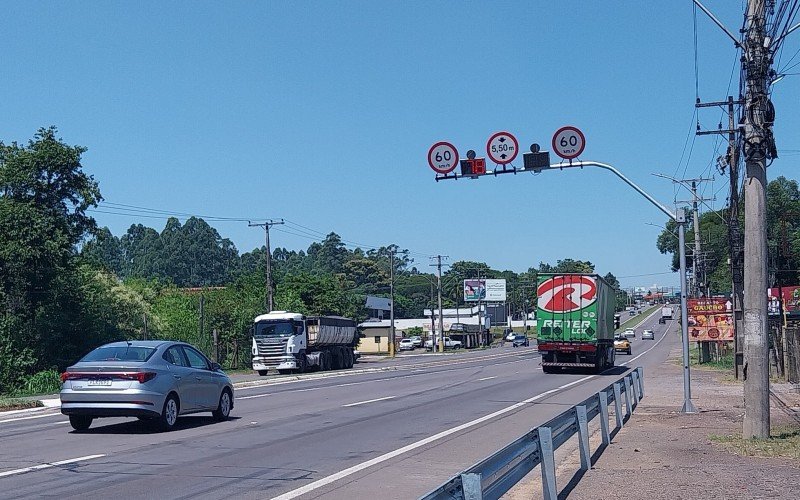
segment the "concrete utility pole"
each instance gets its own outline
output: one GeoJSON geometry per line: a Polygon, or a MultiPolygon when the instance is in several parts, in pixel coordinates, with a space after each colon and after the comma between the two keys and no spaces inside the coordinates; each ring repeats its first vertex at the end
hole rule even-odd
{"type": "Polygon", "coordinates": [[[265,257],[266,263],[266,295],[265,302],[266,312],[271,312],[274,306],[273,297],[273,290],[271,276],[271,260],[270,237],[269,231],[271,226],[285,224],[283,219],[276,220],[270,219],[262,223],[252,223],[248,222],[248,227],[263,227],[265,230],[265,245],[266,253],[265,257]]]}
{"type": "MultiPolygon", "coordinates": [[[[443,318],[442,295],[441,277],[442,263],[442,259],[448,256],[436,255],[437,263],[437,277],[438,299],[439,321],[438,320],[439,340],[439,352],[444,352],[444,345],[443,318]]],[[[436,351],[436,338],[435,334],[432,345],[432,352],[436,351]]]]}
{"type": "Polygon", "coordinates": [[[768,438],[770,434],[768,338],[767,321],[767,297],[766,293],[768,282],[767,263],[766,212],[766,159],[774,145],[770,147],[772,139],[770,127],[775,116],[767,92],[767,80],[771,63],[769,40],[765,40],[766,20],[765,0],[750,0],[747,6],[745,44],[746,50],[744,60],[746,80],[744,143],[744,152],[746,167],[744,192],[745,204],[744,266],[744,405],[743,438],[768,438]]]}
{"type": "Polygon", "coordinates": [[[390,327],[388,347],[390,357],[395,357],[395,344],[394,346],[395,334],[394,309],[394,258],[395,252],[393,248],[390,251],[390,327]]]}

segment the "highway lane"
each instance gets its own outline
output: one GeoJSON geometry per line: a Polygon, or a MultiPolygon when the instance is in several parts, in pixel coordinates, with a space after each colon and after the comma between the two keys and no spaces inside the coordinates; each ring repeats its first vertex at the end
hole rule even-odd
{"type": "MultiPolygon", "coordinates": [[[[559,387],[586,378],[581,374],[543,375],[535,349],[509,347],[460,356],[442,356],[439,360],[412,362],[395,372],[379,372],[258,387],[238,391],[233,420],[215,424],[206,416],[185,417],[176,432],[162,434],[137,421],[121,419],[100,420],[88,433],[72,433],[63,416],[54,416],[0,423],[0,496],[29,497],[55,493],[61,496],[145,498],[161,490],[171,497],[270,497],[285,493],[451,429],[559,387]],[[44,469],[16,472],[34,465],[99,455],[106,455],[44,469]]],[[[523,419],[530,425],[546,414],[530,405],[524,405],[489,422],[480,423],[317,488],[309,493],[357,496],[368,489],[365,480],[383,467],[391,466],[391,477],[409,474],[420,476],[411,495],[427,489],[444,480],[453,468],[460,469],[524,432],[508,433],[500,420],[523,419]],[[413,466],[413,470],[398,469],[396,464],[414,457],[439,454],[449,445],[466,440],[475,444],[463,446],[465,453],[448,453],[448,460],[435,459],[443,468],[413,466]],[[484,432],[487,426],[500,432],[484,432]]],[[[635,340],[633,357],[652,344],[648,341],[635,340]]],[[[391,484],[383,480],[366,482],[374,486],[391,484]]],[[[395,485],[394,494],[406,491],[395,485]]],[[[579,391],[569,396],[580,400],[579,391]]]]}

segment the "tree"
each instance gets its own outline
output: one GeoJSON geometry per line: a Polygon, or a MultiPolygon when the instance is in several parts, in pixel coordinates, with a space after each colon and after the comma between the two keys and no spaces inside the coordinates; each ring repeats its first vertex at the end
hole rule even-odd
{"type": "Polygon", "coordinates": [[[82,170],[81,155],[87,150],[80,146],[69,146],[56,136],[57,130],[53,127],[40,129],[26,145],[0,143],[0,233],[4,234],[0,242],[0,308],[7,313],[0,323],[0,394],[18,384],[25,373],[38,368],[49,367],[56,359],[55,352],[67,349],[81,337],[76,327],[80,316],[79,299],[76,295],[77,272],[76,245],[97,226],[86,211],[102,200],[97,183],[82,170]]]}

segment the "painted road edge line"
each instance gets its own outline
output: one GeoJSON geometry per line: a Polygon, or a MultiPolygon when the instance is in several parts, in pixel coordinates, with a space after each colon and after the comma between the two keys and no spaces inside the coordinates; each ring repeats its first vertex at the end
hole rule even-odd
{"type": "Polygon", "coordinates": [[[396,396],[389,396],[385,397],[368,400],[342,405],[342,407],[352,407],[370,403],[375,402],[387,400],[396,398],[394,397],[396,396]]]}
{"type": "Polygon", "coordinates": [[[343,470],[273,498],[273,500],[290,500],[344,478],[360,471],[436,441],[453,434],[469,428],[515,410],[551,394],[596,377],[598,375],[591,375],[544,392],[538,395],[458,426],[439,433],[372,459],[343,470]]]}
{"type": "Polygon", "coordinates": [[[0,420],[0,424],[5,423],[26,420],[44,418],[48,417],[57,416],[62,416],[62,413],[58,412],[54,413],[41,414],[30,416],[23,416],[0,420]]]}
{"type": "Polygon", "coordinates": [[[4,477],[21,474],[25,473],[69,464],[103,457],[107,456],[104,454],[98,454],[94,455],[91,455],[70,459],[55,462],[40,464],[33,466],[12,470],[0,472],[0,477],[4,477]]]}

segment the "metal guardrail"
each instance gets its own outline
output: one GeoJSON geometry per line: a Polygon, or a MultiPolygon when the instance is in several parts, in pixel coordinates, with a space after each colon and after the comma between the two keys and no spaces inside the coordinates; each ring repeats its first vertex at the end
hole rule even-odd
{"type": "Polygon", "coordinates": [[[536,467],[541,464],[543,497],[547,500],[555,500],[559,496],[556,485],[554,452],[574,435],[578,435],[581,473],[588,471],[591,465],[588,423],[599,415],[602,444],[598,449],[603,449],[609,445],[613,434],[620,430],[644,395],[643,367],[637,367],[607,387],[540,426],[535,428],[487,458],[460,473],[424,496],[419,500],[487,500],[498,499],[536,467]],[[615,409],[615,426],[613,430],[609,430],[609,407],[612,403],[615,409]],[[623,414],[622,399],[623,393],[625,409],[623,414]]]}

